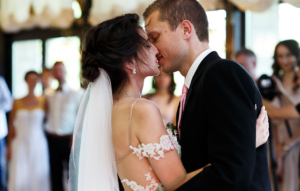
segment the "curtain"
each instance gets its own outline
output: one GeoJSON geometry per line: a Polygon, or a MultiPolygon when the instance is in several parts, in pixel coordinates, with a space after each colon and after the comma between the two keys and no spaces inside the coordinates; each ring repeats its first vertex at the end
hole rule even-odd
{"type": "Polygon", "coordinates": [[[279,0],[228,0],[237,6],[240,10],[244,11],[249,10],[253,12],[262,12],[266,10],[272,6],[275,1],[279,2],[277,1],[279,0]]]}
{"type": "Polygon", "coordinates": [[[72,24],[74,20],[72,5],[73,0],[0,0],[0,23],[1,27],[4,32],[17,32],[23,29],[31,29],[35,27],[46,28],[50,27],[63,28],[69,28],[72,24]]]}

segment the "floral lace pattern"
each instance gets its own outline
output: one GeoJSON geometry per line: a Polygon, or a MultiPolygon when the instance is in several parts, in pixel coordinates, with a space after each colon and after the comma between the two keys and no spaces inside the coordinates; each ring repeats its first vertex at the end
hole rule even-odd
{"type": "Polygon", "coordinates": [[[129,148],[133,150],[133,154],[136,154],[139,158],[140,160],[144,158],[144,157],[149,158],[154,158],[155,160],[159,160],[160,158],[164,158],[164,152],[169,151],[174,149],[178,150],[180,146],[179,147],[176,136],[175,137],[169,129],[167,131],[169,135],[162,135],[160,138],[160,143],[151,143],[144,145],[146,144],[139,144],[137,148],[132,146],[129,148]]]}
{"type": "Polygon", "coordinates": [[[130,181],[127,179],[122,180],[122,182],[124,182],[134,191],[154,191],[158,189],[161,190],[162,187],[162,185],[157,183],[156,182],[151,176],[150,173],[147,173],[146,175],[145,173],[146,179],[148,182],[149,180],[151,184],[147,186],[146,187],[146,188],[140,185],[139,185],[134,181],[130,181]],[[160,186],[161,188],[159,188],[160,186]]]}
{"type": "MultiPolygon", "coordinates": [[[[144,157],[149,158],[153,158],[157,160],[161,159],[159,158],[164,158],[164,152],[176,149],[180,157],[181,153],[180,155],[181,148],[177,141],[176,132],[175,133],[175,137],[173,134],[171,130],[167,128],[168,135],[162,135],[160,138],[160,143],[151,143],[144,145],[146,144],[139,144],[137,148],[132,146],[130,146],[130,148],[133,152],[140,160],[144,158],[144,157]]],[[[125,184],[129,186],[133,191],[166,191],[166,190],[161,183],[157,183],[151,176],[150,173],[146,173],[148,174],[145,174],[146,180],[150,182],[150,184],[145,187],[139,185],[134,181],[130,181],[127,179],[122,180],[125,184]]],[[[150,165],[150,170],[153,170],[151,166],[150,165]]]]}

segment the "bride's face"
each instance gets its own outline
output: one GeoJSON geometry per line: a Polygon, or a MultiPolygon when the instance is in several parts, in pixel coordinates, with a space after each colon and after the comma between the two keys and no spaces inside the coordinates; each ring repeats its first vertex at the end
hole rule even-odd
{"type": "Polygon", "coordinates": [[[141,29],[139,32],[141,36],[147,40],[148,42],[148,46],[143,48],[143,50],[138,53],[140,59],[137,64],[138,64],[138,67],[137,72],[139,72],[144,76],[142,77],[153,76],[159,74],[158,64],[156,55],[159,53],[157,49],[154,45],[150,43],[148,37],[145,32],[141,29]]]}

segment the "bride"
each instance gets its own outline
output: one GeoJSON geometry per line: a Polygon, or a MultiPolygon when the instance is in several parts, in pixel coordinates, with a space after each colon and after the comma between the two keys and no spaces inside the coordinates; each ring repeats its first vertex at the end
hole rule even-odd
{"type": "MultiPolygon", "coordinates": [[[[74,191],[119,191],[117,174],[119,175],[125,190],[141,191],[174,190],[198,173],[201,173],[202,169],[187,174],[177,152],[180,148],[172,131],[166,130],[158,107],[153,103],[141,97],[144,79],[148,76],[159,75],[157,59],[158,50],[150,43],[145,33],[139,24],[139,16],[135,14],[127,14],[104,22],[90,29],[87,33],[82,51],[82,76],[90,82],[80,105],[73,136],[73,144],[70,159],[70,171],[69,190],[74,191]]],[[[268,125],[266,112],[263,108],[258,120],[256,147],[265,143],[268,137],[268,125]]]]}

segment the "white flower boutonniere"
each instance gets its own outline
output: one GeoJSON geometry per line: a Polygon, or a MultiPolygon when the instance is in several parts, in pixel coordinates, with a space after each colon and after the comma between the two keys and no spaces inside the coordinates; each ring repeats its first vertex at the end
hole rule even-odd
{"type": "Polygon", "coordinates": [[[169,122],[168,124],[167,122],[166,129],[171,131],[173,135],[177,137],[178,133],[177,131],[177,127],[173,124],[169,122]]]}

